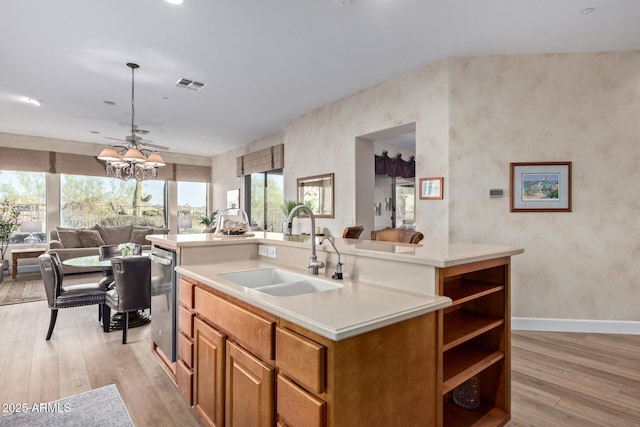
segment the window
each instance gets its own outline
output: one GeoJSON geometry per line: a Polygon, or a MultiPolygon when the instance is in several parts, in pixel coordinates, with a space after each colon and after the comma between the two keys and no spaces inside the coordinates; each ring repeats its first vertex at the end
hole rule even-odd
{"type": "Polygon", "coordinates": [[[166,227],[166,182],[149,180],[144,182],[130,181],[124,181],[113,178],[61,174],[60,179],[60,225],[66,227],[90,227],[96,224],[105,225],[125,225],[129,224],[146,225],[156,227],[166,227]]]}
{"type": "Polygon", "coordinates": [[[208,187],[207,183],[201,182],[177,182],[178,214],[178,233],[199,233],[203,232],[206,226],[200,223],[202,216],[206,216],[207,212],[207,195],[208,187]]]}
{"type": "Polygon", "coordinates": [[[248,198],[246,205],[246,210],[250,220],[252,227],[257,227],[266,231],[278,232],[282,232],[282,224],[286,219],[281,208],[284,203],[283,180],[282,169],[261,173],[256,173],[245,176],[245,188],[251,189],[245,193],[248,198]]]}
{"type": "Polygon", "coordinates": [[[0,171],[0,200],[8,200],[17,205],[20,211],[19,219],[21,226],[13,233],[9,243],[14,244],[46,242],[46,174],[41,172],[0,171]],[[24,242],[27,237],[37,238],[37,241],[33,240],[29,242],[24,242]]]}

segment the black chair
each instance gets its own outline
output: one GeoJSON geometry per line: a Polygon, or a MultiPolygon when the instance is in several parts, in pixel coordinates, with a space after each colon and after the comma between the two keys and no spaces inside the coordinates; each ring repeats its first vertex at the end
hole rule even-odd
{"type": "MultiPolygon", "coordinates": [[[[47,333],[46,340],[50,340],[57,319],[58,309],[98,304],[100,317],[104,318],[106,289],[99,283],[91,283],[63,286],[63,278],[62,265],[56,253],[39,255],[38,259],[47,297],[48,305],[51,311],[49,328],[47,333]]],[[[106,326],[102,326],[108,328],[108,322],[103,322],[106,326]]]]}
{"type": "MultiPolygon", "coordinates": [[[[120,245],[100,245],[99,248],[99,260],[101,261],[122,255],[122,250],[117,248],[120,245]]],[[[104,277],[101,281],[107,287],[112,287],[113,281],[114,281],[112,267],[110,266],[102,267],[104,277]]],[[[142,244],[136,244],[132,252],[132,255],[142,255],[142,244]]]]}
{"type": "Polygon", "coordinates": [[[120,313],[124,313],[124,322],[122,344],[127,344],[127,332],[129,325],[129,312],[146,309],[151,307],[151,259],[147,256],[134,256],[130,257],[114,257],[111,261],[116,286],[106,292],[106,308],[103,316],[110,319],[110,309],[120,313]]]}

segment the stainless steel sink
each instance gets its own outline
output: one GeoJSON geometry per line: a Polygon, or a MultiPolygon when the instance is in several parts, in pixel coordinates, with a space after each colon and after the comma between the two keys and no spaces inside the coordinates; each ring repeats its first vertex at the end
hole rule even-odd
{"type": "Polygon", "coordinates": [[[264,269],[248,270],[221,274],[220,277],[242,286],[274,296],[278,296],[282,297],[327,291],[342,288],[342,284],[289,272],[274,268],[266,268],[264,269]]]}

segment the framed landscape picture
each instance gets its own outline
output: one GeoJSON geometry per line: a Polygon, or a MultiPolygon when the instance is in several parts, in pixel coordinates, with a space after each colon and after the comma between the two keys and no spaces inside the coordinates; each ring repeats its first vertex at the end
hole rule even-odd
{"type": "Polygon", "coordinates": [[[511,212],[571,212],[571,162],[541,162],[537,163],[510,163],[511,189],[510,193],[511,199],[511,212]]]}
{"type": "Polygon", "coordinates": [[[430,178],[420,178],[419,182],[420,190],[419,198],[423,200],[434,199],[443,199],[443,177],[432,177],[430,178]]]}

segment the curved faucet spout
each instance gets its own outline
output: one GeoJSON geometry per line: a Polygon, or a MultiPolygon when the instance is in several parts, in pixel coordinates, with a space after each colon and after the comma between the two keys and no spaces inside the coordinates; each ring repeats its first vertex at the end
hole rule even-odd
{"type": "Polygon", "coordinates": [[[310,216],[311,224],[311,252],[309,265],[308,268],[311,275],[318,275],[318,268],[324,268],[324,263],[317,260],[315,243],[316,238],[315,231],[315,217],[311,209],[304,205],[296,205],[291,211],[287,219],[287,226],[285,234],[290,235],[292,231],[293,220],[297,215],[297,211],[303,211],[310,216]]]}

